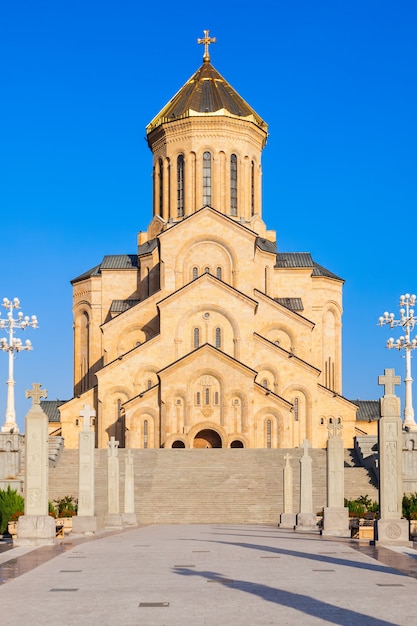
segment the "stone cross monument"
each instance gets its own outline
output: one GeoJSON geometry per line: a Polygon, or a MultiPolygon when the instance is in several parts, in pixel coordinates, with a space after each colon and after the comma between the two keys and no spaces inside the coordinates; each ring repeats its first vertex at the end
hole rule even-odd
{"type": "Polygon", "coordinates": [[[134,468],[132,452],[131,450],[127,450],[127,454],[125,458],[125,481],[124,504],[123,523],[126,525],[137,525],[137,517],[135,511],[134,482],[134,468]]]}
{"type": "Polygon", "coordinates": [[[317,526],[316,515],[313,510],[312,464],[312,459],[309,455],[308,449],[311,447],[307,439],[304,439],[303,444],[303,455],[300,460],[300,511],[297,517],[297,530],[317,530],[317,526]]]}
{"type": "Polygon", "coordinates": [[[25,475],[25,508],[24,515],[19,518],[17,529],[17,537],[13,544],[17,545],[49,545],[55,542],[56,533],[55,520],[49,515],[48,504],[48,419],[40,405],[40,398],[47,398],[47,390],[40,390],[41,384],[32,384],[32,391],[26,391],[26,397],[32,399],[32,405],[26,416],[25,425],[26,452],[25,475]]]}
{"type": "Polygon", "coordinates": [[[105,528],[122,528],[123,526],[122,516],[120,515],[119,492],[119,466],[118,449],[119,443],[113,435],[108,443],[108,464],[107,487],[107,513],[105,517],[105,528]]]}
{"type": "Polygon", "coordinates": [[[287,453],[284,457],[285,463],[283,471],[283,500],[284,510],[280,517],[279,528],[289,528],[293,529],[296,521],[296,516],[293,512],[293,471],[290,463],[291,455],[287,453]]]}
{"type": "Polygon", "coordinates": [[[95,417],[96,411],[86,404],[79,414],[83,419],[83,426],[82,430],[79,434],[79,482],[78,515],[73,517],[73,533],[91,534],[97,531],[97,519],[95,515],[94,467],[95,434],[91,427],[91,419],[95,417]]]}
{"type": "Polygon", "coordinates": [[[339,418],[332,418],[328,426],[329,435],[327,443],[327,506],[323,511],[323,524],[322,535],[338,536],[343,537],[350,537],[348,508],[344,506],[344,451],[343,438],[341,437],[342,425],[339,418]]]}
{"type": "Polygon", "coordinates": [[[380,471],[379,490],[379,503],[380,507],[379,518],[376,523],[376,543],[380,545],[412,545],[409,539],[409,521],[402,518],[402,500],[403,496],[402,473],[402,426],[400,400],[395,394],[395,386],[401,383],[400,377],[394,375],[394,369],[384,369],[384,375],[378,377],[378,384],[384,386],[384,395],[380,400],[381,416],[378,425],[379,447],[379,467],[380,471]]]}

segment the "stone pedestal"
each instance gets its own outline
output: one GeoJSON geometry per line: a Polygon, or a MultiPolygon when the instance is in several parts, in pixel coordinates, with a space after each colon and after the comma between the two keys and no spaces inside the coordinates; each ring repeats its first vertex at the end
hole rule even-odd
{"type": "Polygon", "coordinates": [[[88,535],[93,534],[97,532],[97,516],[74,515],[72,519],[72,532],[75,534],[84,534],[88,535]]]}
{"type": "Polygon", "coordinates": [[[296,524],[296,530],[301,531],[311,531],[313,530],[318,531],[317,520],[317,516],[313,513],[301,513],[301,512],[297,515],[296,524]]]}
{"type": "Polygon", "coordinates": [[[51,545],[56,542],[56,528],[55,519],[48,515],[24,515],[19,517],[17,528],[17,536],[13,543],[14,546],[51,545]]]}
{"type": "Polygon", "coordinates": [[[377,519],[375,526],[375,545],[412,546],[413,542],[409,538],[410,526],[408,520],[404,519],[377,519]]]}
{"type": "Polygon", "coordinates": [[[351,535],[349,528],[349,512],[347,507],[325,507],[323,510],[323,527],[321,534],[324,536],[350,537],[351,535]]]}
{"type": "Polygon", "coordinates": [[[16,433],[0,433],[0,482],[6,484],[0,488],[6,488],[10,481],[11,488],[16,489],[20,494],[23,490],[23,481],[16,479],[21,469],[21,452],[24,442],[24,435],[16,433]]]}
{"type": "Polygon", "coordinates": [[[296,523],[296,514],[294,513],[283,513],[280,515],[280,519],[279,528],[287,529],[291,529],[293,530],[296,523]]]}

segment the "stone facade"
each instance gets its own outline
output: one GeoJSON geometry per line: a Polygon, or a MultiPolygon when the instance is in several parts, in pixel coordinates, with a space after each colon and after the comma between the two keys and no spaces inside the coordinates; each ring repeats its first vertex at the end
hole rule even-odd
{"type": "Polygon", "coordinates": [[[106,256],[99,265],[73,280],[74,343],[74,398],[59,408],[66,447],[76,447],[81,426],[78,416],[85,403],[96,409],[96,444],[103,449],[113,435],[123,447],[139,448],[178,447],[208,447],[293,448],[308,439],[313,447],[326,447],[328,422],[342,422],[345,448],[354,446],[356,405],[342,397],[342,279],[313,261],[309,253],[278,252],[275,231],[268,230],[262,219],[261,176],[261,154],[267,138],[267,125],[215,70],[206,56],[203,65],[147,127],[148,143],[153,155],[154,213],[147,232],[139,232],[136,253],[106,256]]]}

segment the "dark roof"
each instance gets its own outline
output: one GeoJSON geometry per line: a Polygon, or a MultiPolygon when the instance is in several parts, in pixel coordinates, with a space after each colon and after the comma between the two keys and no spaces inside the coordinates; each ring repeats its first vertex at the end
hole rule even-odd
{"type": "Polygon", "coordinates": [[[274,298],[275,301],[289,309],[293,311],[303,311],[304,309],[302,302],[302,299],[297,297],[297,298],[291,297],[293,298],[284,298],[280,297],[282,298],[274,298]]]}
{"type": "Polygon", "coordinates": [[[364,421],[369,422],[377,420],[380,418],[380,406],[378,400],[351,400],[352,403],[358,406],[358,411],[356,417],[356,421],[364,421]]]}
{"type": "Polygon", "coordinates": [[[143,255],[148,254],[154,250],[157,246],[157,240],[155,237],[154,239],[147,241],[144,243],[138,246],[138,256],[142,256],[143,255]]]}
{"type": "Polygon", "coordinates": [[[102,270],[127,269],[138,268],[138,255],[121,254],[119,255],[108,255],[104,256],[103,260],[100,267],[101,271],[102,270]]]}
{"type": "Polygon", "coordinates": [[[314,261],[313,260],[310,253],[306,252],[278,252],[276,256],[276,263],[275,267],[286,268],[312,268],[312,276],[321,276],[338,280],[343,281],[343,279],[339,277],[314,261]]]}
{"type": "Polygon", "coordinates": [[[267,252],[276,253],[277,251],[276,246],[276,242],[272,242],[264,238],[258,237],[257,237],[256,241],[256,245],[261,249],[267,252]]]}
{"type": "Polygon", "coordinates": [[[276,267],[300,268],[309,267],[313,268],[314,264],[310,253],[304,252],[294,253],[288,252],[286,253],[282,252],[278,252],[276,256],[276,267]]]}
{"type": "Polygon", "coordinates": [[[113,313],[121,313],[131,308],[140,302],[140,300],[135,300],[131,299],[133,300],[113,300],[110,307],[110,312],[113,313]]]}
{"type": "Polygon", "coordinates": [[[212,114],[234,117],[243,118],[254,123],[267,132],[267,125],[259,116],[217,71],[209,61],[205,61],[200,67],[148,125],[146,129],[148,135],[161,124],[197,115],[212,114]]]}
{"type": "Polygon", "coordinates": [[[60,414],[58,408],[68,401],[54,400],[41,400],[40,405],[42,409],[48,418],[48,422],[59,423],[60,421],[60,414]]]}
{"type": "Polygon", "coordinates": [[[71,280],[72,285],[73,284],[91,277],[94,276],[100,275],[100,264],[87,271],[75,278],[71,280]]]}

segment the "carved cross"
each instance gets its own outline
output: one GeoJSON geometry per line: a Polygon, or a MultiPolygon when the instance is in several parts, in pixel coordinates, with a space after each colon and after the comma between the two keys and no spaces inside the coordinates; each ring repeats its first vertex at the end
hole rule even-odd
{"type": "Polygon", "coordinates": [[[384,387],[384,396],[391,395],[395,395],[395,386],[400,385],[401,381],[400,376],[395,376],[395,369],[384,369],[384,375],[378,376],[378,384],[384,387]]]}
{"type": "Polygon", "coordinates": [[[84,430],[90,430],[91,422],[90,420],[96,416],[96,411],[89,406],[91,405],[85,404],[83,408],[79,413],[80,417],[83,417],[83,426],[84,430]]]}
{"type": "Polygon", "coordinates": [[[108,456],[113,457],[117,457],[118,453],[118,451],[119,441],[116,441],[114,436],[111,436],[109,441],[107,445],[108,445],[108,456]]]}
{"type": "Polygon", "coordinates": [[[205,47],[203,59],[205,61],[210,61],[209,49],[208,46],[212,43],[216,43],[216,38],[210,38],[209,35],[209,30],[204,30],[204,38],[198,38],[197,40],[198,44],[204,44],[205,47]]]}
{"type": "Polygon", "coordinates": [[[327,428],[329,432],[329,438],[332,437],[336,437],[340,435],[341,433],[342,428],[343,428],[341,423],[338,420],[334,419],[328,424],[327,428]]]}
{"type": "Polygon", "coordinates": [[[286,463],[286,466],[289,466],[290,464],[290,459],[293,457],[288,453],[284,455],[284,459],[286,463]]]}
{"type": "Polygon", "coordinates": [[[40,389],[41,385],[40,383],[32,383],[33,390],[26,390],[26,398],[32,398],[32,405],[40,405],[40,399],[43,398],[47,398],[47,390],[42,390],[40,389]]]}
{"type": "Polygon", "coordinates": [[[308,440],[309,439],[304,439],[302,446],[304,451],[304,456],[308,456],[308,450],[311,446],[311,445],[308,440]]]}

